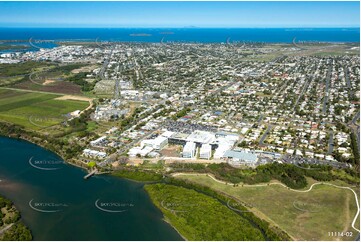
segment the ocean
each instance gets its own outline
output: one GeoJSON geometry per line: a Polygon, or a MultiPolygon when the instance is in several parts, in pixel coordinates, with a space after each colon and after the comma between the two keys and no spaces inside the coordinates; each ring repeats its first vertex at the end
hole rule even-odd
{"type": "Polygon", "coordinates": [[[60,40],[99,41],[144,42],[155,43],[164,42],[162,43],[173,42],[212,43],[256,42],[271,43],[292,43],[294,40],[298,42],[304,41],[309,42],[360,42],[360,28],[0,28],[0,40],[27,40],[31,39],[39,43],[46,40],[62,41],[60,40]]]}

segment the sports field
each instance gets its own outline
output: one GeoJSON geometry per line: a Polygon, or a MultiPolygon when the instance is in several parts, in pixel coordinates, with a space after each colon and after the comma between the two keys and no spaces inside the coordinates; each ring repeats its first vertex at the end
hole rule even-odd
{"type": "Polygon", "coordinates": [[[71,100],[62,100],[56,99],[62,96],[61,95],[31,92],[26,92],[11,90],[0,89],[0,121],[4,121],[20,125],[33,130],[39,130],[59,123],[67,119],[65,115],[76,110],[82,110],[89,106],[89,103],[85,101],[71,100]]]}
{"type": "MultiPolygon", "coordinates": [[[[293,191],[278,185],[269,185],[257,187],[240,186],[236,187],[220,183],[207,176],[201,175],[179,175],[178,178],[189,180],[199,184],[205,185],[217,190],[233,196],[243,203],[247,204],[256,215],[267,220],[272,223],[277,225],[285,231],[296,240],[354,240],[358,233],[351,226],[353,220],[357,212],[357,208],[354,195],[351,191],[330,186],[324,185],[319,185],[315,186],[308,192],[301,193],[293,191]],[[329,232],[352,232],[342,236],[330,236],[329,232]]],[[[358,194],[359,188],[353,188],[358,194]]],[[[358,222],[356,222],[356,228],[358,228],[358,222]]],[[[308,183],[312,184],[312,180],[308,183]]]]}

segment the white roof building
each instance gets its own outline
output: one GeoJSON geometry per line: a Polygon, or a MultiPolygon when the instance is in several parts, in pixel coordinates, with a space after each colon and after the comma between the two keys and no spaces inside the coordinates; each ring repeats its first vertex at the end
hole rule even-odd
{"type": "Polygon", "coordinates": [[[258,157],[256,154],[248,152],[243,151],[229,150],[225,152],[224,157],[230,159],[230,161],[229,162],[234,165],[238,165],[242,164],[246,165],[255,166],[257,161],[258,161],[258,157]]]}
{"type": "Polygon", "coordinates": [[[83,151],[83,155],[88,156],[101,158],[105,158],[106,157],[106,153],[104,152],[102,152],[94,150],[88,149],[84,149],[83,151]]]}
{"type": "Polygon", "coordinates": [[[228,135],[224,136],[226,137],[217,137],[215,143],[218,144],[218,149],[217,147],[214,154],[214,158],[216,159],[218,159],[222,158],[226,151],[231,150],[238,139],[238,136],[228,135]]]}
{"type": "Polygon", "coordinates": [[[90,142],[91,145],[94,146],[95,146],[101,142],[103,142],[106,138],[106,136],[103,136],[95,140],[90,142]]]}
{"type": "Polygon", "coordinates": [[[149,146],[145,146],[147,147],[134,147],[130,149],[128,153],[129,157],[137,157],[135,156],[139,155],[143,157],[147,155],[153,151],[153,148],[149,146]]]}
{"type": "Polygon", "coordinates": [[[166,131],[165,132],[160,135],[167,138],[168,138],[172,136],[175,132],[169,131],[168,130],[166,131]]]}
{"type": "Polygon", "coordinates": [[[199,143],[203,144],[210,143],[214,142],[215,140],[215,134],[210,132],[205,131],[195,130],[194,132],[187,137],[187,141],[199,143]]]}
{"type": "Polygon", "coordinates": [[[150,139],[141,141],[141,147],[148,146],[149,146],[156,150],[160,150],[165,146],[168,144],[168,138],[161,136],[159,136],[154,139],[150,139]]]}
{"type": "Polygon", "coordinates": [[[185,158],[193,158],[195,156],[196,150],[196,144],[193,142],[187,142],[185,146],[183,148],[182,156],[185,158]]]}
{"type": "Polygon", "coordinates": [[[203,159],[210,159],[211,157],[212,148],[210,144],[202,144],[201,148],[200,149],[200,158],[203,159]]]}

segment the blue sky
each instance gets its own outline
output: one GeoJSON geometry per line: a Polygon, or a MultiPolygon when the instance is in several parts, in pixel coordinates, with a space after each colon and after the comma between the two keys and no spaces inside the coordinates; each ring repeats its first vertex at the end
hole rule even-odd
{"type": "Polygon", "coordinates": [[[7,27],[183,27],[187,26],[208,27],[359,27],[360,19],[360,2],[354,2],[0,2],[0,27],[7,27]]]}

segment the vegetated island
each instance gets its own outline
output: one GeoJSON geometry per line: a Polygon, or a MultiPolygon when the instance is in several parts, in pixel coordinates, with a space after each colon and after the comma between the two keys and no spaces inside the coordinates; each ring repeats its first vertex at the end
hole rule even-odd
{"type": "Polygon", "coordinates": [[[20,212],[16,209],[13,203],[9,200],[5,198],[0,196],[0,241],[27,241],[32,240],[32,235],[30,230],[22,223],[21,218],[20,212]]]}

